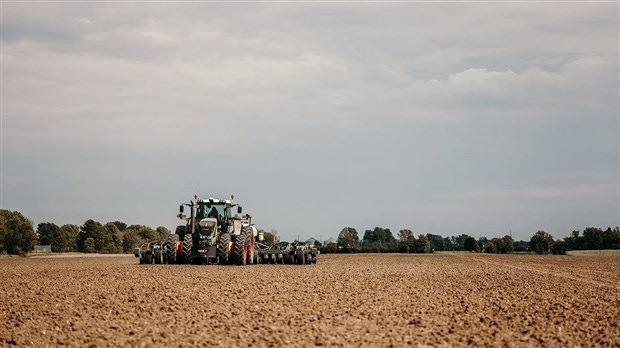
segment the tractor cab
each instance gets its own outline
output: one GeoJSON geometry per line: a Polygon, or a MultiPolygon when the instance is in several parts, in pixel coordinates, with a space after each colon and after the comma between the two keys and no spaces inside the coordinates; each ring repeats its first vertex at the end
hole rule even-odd
{"type": "Polygon", "coordinates": [[[225,204],[219,203],[212,203],[208,201],[199,201],[198,206],[196,218],[199,220],[206,218],[215,218],[218,222],[218,224],[221,224],[228,220],[230,216],[230,207],[225,204]]]}

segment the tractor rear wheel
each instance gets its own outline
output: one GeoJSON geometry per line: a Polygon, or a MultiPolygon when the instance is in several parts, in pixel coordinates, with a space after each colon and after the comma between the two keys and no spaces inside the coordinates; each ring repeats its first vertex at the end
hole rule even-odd
{"type": "Polygon", "coordinates": [[[183,257],[185,263],[190,263],[191,261],[191,251],[193,244],[192,238],[191,234],[185,234],[183,241],[182,247],[182,251],[183,257]]]}
{"type": "Polygon", "coordinates": [[[225,265],[229,263],[230,249],[230,234],[226,233],[223,233],[219,235],[216,248],[217,248],[217,252],[218,262],[221,265],[225,265]]]}
{"type": "Polygon", "coordinates": [[[180,225],[176,227],[175,234],[179,236],[179,239],[181,239],[181,236],[185,236],[186,232],[186,226],[184,225],[180,225]]]}
{"type": "Polygon", "coordinates": [[[165,243],[166,255],[166,262],[169,264],[173,264],[177,262],[177,244],[179,240],[179,236],[176,234],[170,234],[167,239],[165,243]]]}
{"type": "Polygon", "coordinates": [[[157,264],[162,264],[163,262],[163,254],[161,249],[156,249],[154,252],[154,263],[157,264]]]}

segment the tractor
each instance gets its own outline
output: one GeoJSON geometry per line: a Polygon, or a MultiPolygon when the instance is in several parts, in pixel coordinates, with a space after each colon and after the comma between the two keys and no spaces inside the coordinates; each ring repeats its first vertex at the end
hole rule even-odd
{"type": "Polygon", "coordinates": [[[195,195],[195,201],[180,205],[177,217],[187,220],[185,224],[177,227],[174,234],[170,234],[164,244],[165,254],[167,263],[201,263],[226,265],[224,264],[244,265],[257,263],[258,254],[255,250],[255,242],[261,239],[261,235],[251,221],[252,217],[248,214],[239,217],[243,210],[240,205],[231,203],[235,196],[231,196],[231,200],[224,200],[211,197],[207,199],[200,199],[195,195]],[[184,207],[189,207],[189,218],[184,212],[184,207]],[[233,207],[236,207],[236,214],[233,216],[233,207]]]}

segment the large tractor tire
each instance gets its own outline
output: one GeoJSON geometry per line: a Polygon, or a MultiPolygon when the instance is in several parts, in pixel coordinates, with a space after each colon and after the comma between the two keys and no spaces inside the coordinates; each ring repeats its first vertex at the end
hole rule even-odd
{"type": "Polygon", "coordinates": [[[179,236],[176,234],[170,234],[167,239],[165,243],[166,255],[166,261],[168,264],[172,264],[177,263],[177,244],[179,240],[179,236]]]}
{"type": "Polygon", "coordinates": [[[182,245],[182,249],[183,259],[185,263],[190,263],[191,261],[191,251],[193,244],[192,238],[191,234],[185,234],[182,245]]]}
{"type": "Polygon", "coordinates": [[[247,247],[248,249],[247,240],[247,234],[244,228],[239,236],[235,236],[235,240],[233,252],[233,263],[237,265],[246,265],[247,257],[247,247]]]}
{"type": "Polygon", "coordinates": [[[157,264],[163,264],[164,262],[163,257],[163,253],[161,249],[157,249],[155,250],[154,251],[154,263],[157,264]]]}
{"type": "Polygon", "coordinates": [[[175,233],[178,237],[179,235],[179,240],[181,240],[181,242],[186,234],[186,226],[184,225],[180,225],[176,227],[175,233]]]}
{"type": "Polygon", "coordinates": [[[216,249],[217,247],[217,251],[218,263],[221,265],[225,265],[229,264],[230,260],[230,240],[231,242],[230,234],[226,233],[222,233],[218,238],[217,244],[216,249]]]}
{"type": "Polygon", "coordinates": [[[253,236],[252,231],[250,228],[246,233],[246,263],[250,265],[251,265],[256,263],[255,256],[256,251],[254,249],[253,236]]]}

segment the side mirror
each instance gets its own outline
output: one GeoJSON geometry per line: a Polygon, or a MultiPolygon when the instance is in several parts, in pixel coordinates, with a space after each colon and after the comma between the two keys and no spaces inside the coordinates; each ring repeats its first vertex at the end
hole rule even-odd
{"type": "Polygon", "coordinates": [[[180,205],[179,210],[180,213],[183,213],[184,211],[184,206],[182,205],[180,205]]]}
{"type": "Polygon", "coordinates": [[[240,214],[242,213],[242,208],[243,207],[239,206],[237,208],[237,213],[240,214]]]}

